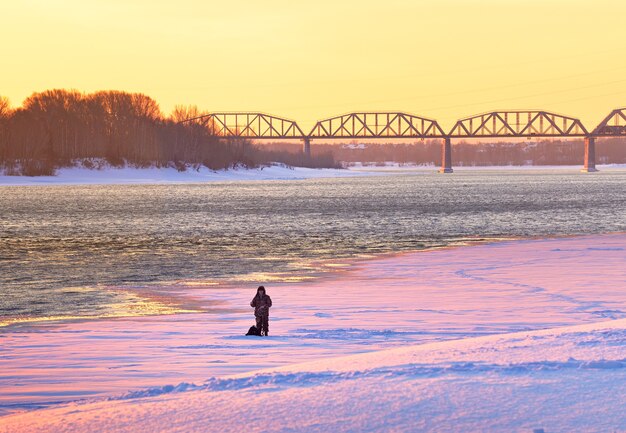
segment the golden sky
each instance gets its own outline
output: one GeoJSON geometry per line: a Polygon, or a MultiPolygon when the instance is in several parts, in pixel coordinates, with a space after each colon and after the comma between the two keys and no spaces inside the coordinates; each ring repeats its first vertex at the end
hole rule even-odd
{"type": "Polygon", "coordinates": [[[445,130],[458,118],[496,109],[539,108],[581,118],[590,129],[613,108],[626,106],[626,56],[624,52],[626,4],[624,0],[391,0],[379,1],[357,0],[219,0],[13,0],[0,4],[2,51],[0,58],[0,92],[18,106],[31,92],[54,88],[73,88],[84,91],[115,89],[146,93],[156,99],[167,114],[177,104],[193,104],[210,111],[262,111],[294,119],[307,131],[317,119],[352,111],[405,111],[439,120],[445,130]]]}

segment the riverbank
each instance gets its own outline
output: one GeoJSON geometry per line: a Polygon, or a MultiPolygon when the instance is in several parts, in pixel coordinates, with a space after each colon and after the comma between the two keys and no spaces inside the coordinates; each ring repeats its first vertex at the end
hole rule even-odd
{"type": "Polygon", "coordinates": [[[215,171],[202,166],[196,169],[190,167],[184,171],[179,171],[174,167],[160,168],[108,167],[100,169],[74,168],[59,168],[55,176],[12,176],[0,175],[0,185],[70,185],[109,184],[113,185],[130,184],[162,184],[185,183],[220,182],[254,180],[295,180],[316,178],[361,176],[364,174],[342,169],[315,169],[300,167],[290,167],[282,165],[273,165],[260,168],[249,169],[243,168],[215,171]]]}
{"type": "Polygon", "coordinates": [[[626,286],[626,233],[565,238],[510,241],[403,254],[355,263],[332,278],[298,283],[268,284],[268,292],[274,300],[269,339],[242,336],[253,321],[248,305],[255,287],[203,286],[199,283],[169,287],[172,295],[192,298],[196,303],[212,303],[206,312],[126,319],[52,323],[42,326],[11,327],[0,334],[4,356],[0,358],[1,407],[4,412],[27,411],[0,418],[0,431],[90,431],[97,425],[109,431],[302,431],[380,431],[384,429],[453,431],[543,429],[547,431],[621,431],[626,423],[617,407],[626,379],[626,286]]]}
{"type": "MultiPolygon", "coordinates": [[[[367,165],[357,164],[344,169],[316,169],[301,167],[290,167],[283,165],[275,165],[252,169],[238,168],[227,170],[213,171],[203,166],[196,169],[190,167],[185,171],[179,171],[175,168],[136,168],[130,167],[118,168],[109,166],[99,169],[76,168],[59,168],[55,176],[9,176],[0,174],[0,186],[67,185],[163,184],[244,181],[297,180],[323,178],[334,178],[416,173],[432,174],[437,172],[438,166],[404,165],[389,163],[384,165],[367,165]]],[[[454,171],[465,172],[495,171],[548,172],[579,172],[581,166],[477,166],[475,167],[454,167],[454,171]]],[[[610,165],[597,165],[600,171],[626,170],[626,164],[612,164],[610,165]]]]}

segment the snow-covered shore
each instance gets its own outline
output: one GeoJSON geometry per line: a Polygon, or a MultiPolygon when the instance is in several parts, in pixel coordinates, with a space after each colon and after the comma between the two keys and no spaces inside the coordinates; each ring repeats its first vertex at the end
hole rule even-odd
{"type": "MultiPolygon", "coordinates": [[[[544,172],[549,171],[563,171],[580,172],[582,165],[509,165],[507,166],[453,166],[454,172],[461,171],[519,171],[523,172],[532,171],[544,172]]],[[[439,167],[435,166],[407,164],[402,164],[389,162],[383,165],[368,164],[364,165],[360,163],[353,164],[348,167],[350,170],[357,171],[377,172],[382,171],[438,171],[439,167]]],[[[597,164],[597,170],[604,171],[621,170],[626,169],[626,164],[597,164]]]]}
{"type": "Polygon", "coordinates": [[[282,165],[274,165],[255,169],[238,168],[227,170],[214,171],[202,166],[197,169],[189,168],[185,171],[179,171],[174,167],[162,168],[140,168],[126,167],[122,168],[108,167],[102,169],[72,168],[64,168],[57,170],[56,176],[12,176],[0,175],[0,185],[62,185],[95,184],[153,184],[176,183],[220,182],[250,180],[287,180],[316,178],[362,176],[363,174],[348,170],[336,169],[315,169],[299,167],[289,167],[282,165]]]}
{"type": "Polygon", "coordinates": [[[621,432],[626,430],[626,319],[540,331],[516,333],[419,345],[309,363],[211,380],[200,386],[182,384],[124,396],[114,400],[85,404],[71,404],[63,407],[0,419],[1,432],[126,432],[130,433],[179,432],[448,432],[621,432]]]}
{"type": "MultiPolygon", "coordinates": [[[[197,169],[189,168],[185,171],[179,171],[173,167],[165,168],[134,168],[130,167],[118,168],[108,166],[101,169],[91,169],[80,167],[58,169],[55,176],[9,176],[0,174],[0,186],[39,185],[130,184],[157,184],[215,182],[264,180],[293,180],[364,176],[376,176],[394,174],[419,173],[436,173],[439,167],[390,164],[379,166],[358,164],[344,169],[315,169],[300,167],[287,167],[283,165],[275,165],[254,169],[237,168],[237,169],[214,171],[203,166],[197,169]]],[[[581,166],[488,166],[486,167],[454,167],[455,172],[506,171],[544,171],[559,171],[576,173],[580,171],[581,166]]],[[[600,171],[626,170],[626,164],[598,165],[600,171]]]]}
{"type": "Polygon", "coordinates": [[[202,282],[182,282],[167,289],[207,306],[205,313],[50,324],[45,326],[11,328],[0,334],[3,352],[0,361],[0,405],[7,410],[47,407],[0,417],[0,432],[67,432],[73,431],[144,432],[253,432],[482,431],[565,432],[626,431],[626,415],[623,409],[626,393],[626,233],[556,239],[520,240],[396,255],[352,264],[328,263],[329,268],[344,269],[319,280],[267,285],[274,302],[269,338],[243,337],[253,319],[247,305],[255,288],[203,286],[202,282]]]}

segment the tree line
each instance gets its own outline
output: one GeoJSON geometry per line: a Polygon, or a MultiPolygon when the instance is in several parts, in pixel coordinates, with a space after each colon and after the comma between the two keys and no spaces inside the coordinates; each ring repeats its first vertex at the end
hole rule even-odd
{"type": "Polygon", "coordinates": [[[118,91],[100,91],[88,94],[74,90],[55,89],[34,93],[25,100],[20,108],[12,108],[7,98],[0,97],[0,169],[9,174],[38,175],[54,174],[56,168],[71,166],[78,160],[101,158],[113,166],[131,165],[137,167],[155,166],[160,167],[173,165],[181,170],[202,165],[215,170],[239,166],[255,167],[270,162],[281,162],[306,166],[337,166],[330,155],[326,154],[310,158],[285,152],[272,152],[256,146],[245,140],[228,140],[215,136],[211,129],[194,122],[181,124],[180,121],[205,114],[194,106],[176,106],[170,116],[165,116],[155,100],[143,94],[118,91]]]}
{"type": "MultiPolygon", "coordinates": [[[[330,167],[357,162],[381,163],[391,161],[408,164],[426,164],[439,165],[441,161],[441,145],[439,140],[410,143],[376,143],[344,145],[313,142],[312,157],[306,157],[295,143],[275,143],[256,147],[246,140],[225,139],[215,136],[211,128],[194,122],[180,123],[180,121],[206,114],[194,106],[176,106],[170,115],[165,116],[155,100],[143,94],[118,91],[101,91],[88,94],[73,90],[57,89],[34,93],[24,101],[21,107],[12,108],[7,98],[0,97],[0,171],[9,174],[39,175],[54,174],[56,168],[71,166],[80,160],[83,166],[89,166],[91,159],[98,158],[113,166],[158,167],[173,166],[180,170],[203,166],[216,170],[239,166],[254,167],[272,162],[281,162],[292,166],[330,167]]],[[[566,141],[546,141],[514,143],[477,143],[457,142],[453,144],[453,165],[576,165],[582,163],[584,149],[582,140],[566,141]]],[[[626,143],[624,139],[600,139],[597,144],[597,163],[626,163],[626,143]]]]}

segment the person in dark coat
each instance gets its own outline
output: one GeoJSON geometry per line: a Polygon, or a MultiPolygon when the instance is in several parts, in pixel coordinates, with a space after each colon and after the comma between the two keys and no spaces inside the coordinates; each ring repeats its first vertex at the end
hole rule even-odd
{"type": "Polygon", "coordinates": [[[272,301],[270,297],[266,294],[264,286],[259,286],[257,290],[257,294],[252,300],[250,304],[255,310],[254,312],[256,320],[256,325],[260,335],[268,336],[269,314],[269,309],[272,305],[272,301]]]}

